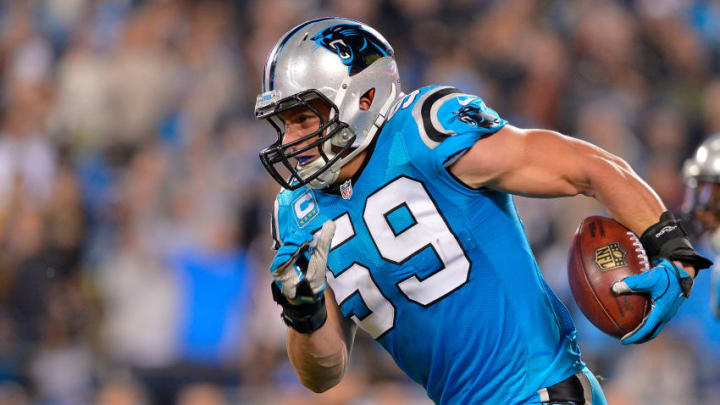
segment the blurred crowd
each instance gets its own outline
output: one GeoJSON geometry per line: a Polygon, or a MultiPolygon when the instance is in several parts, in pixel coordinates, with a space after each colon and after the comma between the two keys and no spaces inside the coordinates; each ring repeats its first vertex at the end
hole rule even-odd
{"type": "MultiPolygon", "coordinates": [[[[294,25],[314,17],[336,15],[358,19],[379,29],[395,48],[405,92],[427,84],[448,84],[479,95],[513,125],[554,129],[592,142],[626,159],[651,184],[673,211],[680,212],[684,189],[678,169],[694,147],[709,134],[720,131],[720,0],[543,0],[0,0],[0,405],[152,405],[309,404],[392,405],[429,403],[422,390],[399,371],[382,349],[362,333],[352,353],[351,368],[340,386],[320,396],[301,388],[284,352],[285,328],[270,297],[267,265],[272,257],[268,221],[277,185],[264,173],[256,153],[276,138],[268,124],[254,122],[252,112],[265,58],[276,41],[294,25]]],[[[532,243],[548,282],[574,312],[580,341],[590,367],[604,377],[603,385],[612,405],[679,404],[716,404],[720,393],[720,322],[712,320],[707,303],[707,275],[701,275],[681,314],[656,341],[637,347],[623,347],[591,326],[573,305],[564,267],[571,236],[582,217],[603,212],[589,197],[555,200],[516,199],[532,243]]]]}

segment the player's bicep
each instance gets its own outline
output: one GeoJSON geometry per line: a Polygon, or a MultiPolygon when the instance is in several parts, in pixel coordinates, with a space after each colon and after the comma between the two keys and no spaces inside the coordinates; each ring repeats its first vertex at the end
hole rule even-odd
{"type": "Polygon", "coordinates": [[[516,194],[539,197],[569,196],[587,192],[589,186],[589,172],[599,160],[616,164],[625,164],[621,160],[589,143],[546,130],[524,130],[508,125],[496,134],[480,140],[450,168],[453,174],[471,187],[488,187],[516,194]]]}

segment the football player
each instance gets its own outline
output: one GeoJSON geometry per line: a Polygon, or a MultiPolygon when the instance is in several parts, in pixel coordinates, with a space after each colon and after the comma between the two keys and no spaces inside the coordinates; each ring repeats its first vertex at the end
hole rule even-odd
{"type": "Polygon", "coordinates": [[[341,18],[324,18],[305,22],[284,35],[269,54],[255,110],[256,118],[268,120],[277,132],[277,141],[260,153],[260,159],[271,176],[283,187],[275,202],[271,229],[277,251],[271,266],[273,298],[283,307],[282,318],[288,326],[288,355],[302,383],[318,393],[339,383],[347,366],[357,325],[368,333],[391,354],[401,369],[426,389],[430,398],[438,404],[606,404],[599,384],[582,361],[570,315],[546,284],[532,253],[511,194],[540,197],[587,195],[602,201],[614,218],[639,234],[656,267],[644,274],[627,278],[614,286],[617,294],[642,290],[654,298],[654,308],[642,326],[624,338],[623,343],[640,343],[656,336],[688,295],[696,270],[711,264],[695,252],[657,196],[624,161],[592,145],[548,130],[525,130],[509,125],[479,97],[451,87],[429,86],[403,94],[392,47],[376,30],[359,22],[341,18]]]}
{"type": "MultiPolygon", "coordinates": [[[[684,211],[698,226],[699,230],[708,237],[709,241],[716,252],[720,252],[720,133],[709,136],[698,148],[693,156],[685,162],[683,169],[683,176],[687,186],[687,190],[684,211]]],[[[717,266],[713,268],[711,277],[710,304],[715,315],[720,319],[720,270],[717,266]]]]}

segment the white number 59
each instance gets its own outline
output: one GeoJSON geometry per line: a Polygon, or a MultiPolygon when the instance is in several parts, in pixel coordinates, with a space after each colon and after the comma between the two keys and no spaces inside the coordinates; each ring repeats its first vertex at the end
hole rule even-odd
{"type": "MultiPolygon", "coordinates": [[[[397,283],[398,288],[410,300],[426,307],[443,298],[468,281],[470,263],[462,247],[421,182],[404,176],[392,181],[368,197],[363,214],[363,219],[374,243],[382,258],[396,264],[403,263],[427,247],[431,247],[444,265],[433,273],[422,278],[415,274],[397,283]],[[386,216],[403,205],[407,208],[414,221],[412,225],[396,234],[386,216]]],[[[352,315],[353,320],[374,337],[379,338],[394,326],[395,307],[381,292],[374,281],[368,268],[357,262],[335,276],[328,271],[328,280],[340,305],[357,291],[370,312],[361,319],[356,315],[352,315]]],[[[355,235],[349,216],[346,214],[336,219],[337,231],[332,244],[333,249],[355,235]]]]}

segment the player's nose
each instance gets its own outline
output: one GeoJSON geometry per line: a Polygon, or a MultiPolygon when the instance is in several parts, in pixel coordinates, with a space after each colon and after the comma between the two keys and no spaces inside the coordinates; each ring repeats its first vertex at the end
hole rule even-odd
{"type": "Polygon", "coordinates": [[[296,125],[287,125],[285,129],[285,133],[283,137],[283,145],[289,144],[302,138],[303,134],[302,130],[296,125]]]}
{"type": "Polygon", "coordinates": [[[312,136],[315,132],[313,129],[305,128],[300,124],[296,125],[291,124],[286,127],[285,135],[284,135],[282,144],[287,145],[291,143],[298,142],[291,147],[295,150],[300,149],[312,143],[314,137],[312,136]]]}

